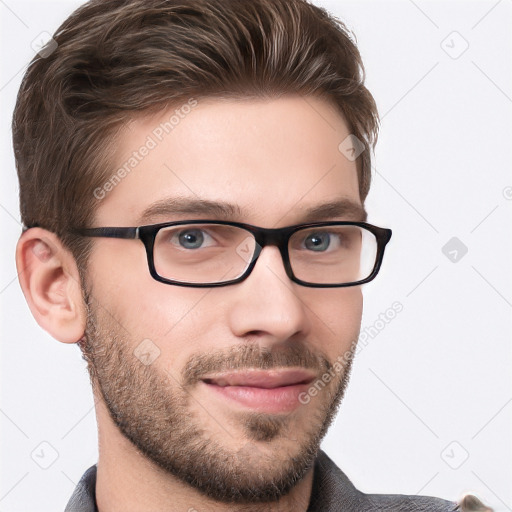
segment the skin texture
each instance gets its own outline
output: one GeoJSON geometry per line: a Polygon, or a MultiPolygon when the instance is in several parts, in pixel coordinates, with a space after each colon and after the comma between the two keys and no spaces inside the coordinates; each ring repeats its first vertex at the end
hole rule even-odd
{"type": "MultiPolygon", "coordinates": [[[[53,234],[36,227],[23,234],[18,245],[17,261],[22,287],[33,314],[41,326],[63,343],[80,342],[93,382],[99,437],[97,500],[100,512],[238,510],[306,511],[313,479],[311,464],[342,397],[349,376],[350,362],[311,400],[289,412],[269,414],[255,411],[214,393],[200,379],[206,372],[246,368],[308,368],[319,379],[338,357],[355,349],[362,313],[361,287],[323,289],[302,287],[288,279],[277,247],[265,247],[251,275],[239,284],[217,288],[188,288],[157,283],[149,274],[144,247],[139,240],[95,239],[83,291],[74,260],[53,234]],[[157,357],[146,365],[137,356],[143,346],[157,357]]],[[[132,226],[176,220],[220,217],[202,214],[157,214],[141,220],[143,210],[164,198],[188,197],[235,203],[245,211],[225,219],[271,228],[301,223],[306,208],[342,198],[360,205],[356,166],[337,149],[350,132],[342,116],[323,99],[295,97],[262,100],[202,100],[100,201],[94,226],[132,226]]],[[[132,121],[119,135],[114,173],[170,114],[166,112],[132,121]]],[[[347,214],[336,217],[319,217],[311,220],[363,220],[347,214]]]]}

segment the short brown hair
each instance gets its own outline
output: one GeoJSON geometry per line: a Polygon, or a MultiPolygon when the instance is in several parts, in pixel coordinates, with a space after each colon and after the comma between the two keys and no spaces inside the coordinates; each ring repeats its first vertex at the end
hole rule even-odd
{"type": "Polygon", "coordinates": [[[370,149],[374,147],[378,132],[378,116],[374,99],[364,85],[364,68],[354,40],[343,23],[322,9],[302,0],[91,0],[73,13],[55,32],[53,45],[32,60],[21,84],[13,117],[13,144],[20,185],[20,205],[22,221],[26,227],[41,226],[56,233],[80,263],[84,264],[90,241],[74,237],[69,230],[91,225],[98,202],[92,192],[109,177],[116,132],[134,116],[152,113],[193,97],[278,97],[283,94],[320,95],[336,105],[347,121],[352,133],[366,145],[358,161],[359,193],[363,202],[369,190],[371,173],[370,149]]]}

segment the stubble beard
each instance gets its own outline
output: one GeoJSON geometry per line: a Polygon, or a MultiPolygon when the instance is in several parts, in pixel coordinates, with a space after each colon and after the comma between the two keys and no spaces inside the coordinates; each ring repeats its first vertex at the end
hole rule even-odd
{"type": "Polygon", "coordinates": [[[223,503],[250,504],[275,502],[287,494],[305,475],[312,466],[321,442],[337,412],[349,380],[355,346],[344,356],[345,364],[343,372],[319,393],[318,401],[307,413],[308,424],[299,431],[294,415],[275,415],[253,412],[239,413],[234,417],[237,423],[236,437],[232,437],[233,427],[222,426],[222,417],[207,404],[198,404],[191,393],[201,374],[221,366],[269,368],[296,365],[315,368],[318,376],[333,367],[327,359],[312,353],[302,345],[290,345],[286,352],[261,351],[257,345],[239,345],[228,353],[195,355],[188,360],[186,375],[174,375],[155,364],[144,365],[132,354],[137,342],[124,335],[124,330],[107,317],[99,318],[86,293],[87,316],[86,336],[79,342],[95,394],[100,396],[119,431],[150,461],[163,471],[186,483],[210,499],[223,503]],[[212,420],[205,424],[205,417],[212,420]]]}

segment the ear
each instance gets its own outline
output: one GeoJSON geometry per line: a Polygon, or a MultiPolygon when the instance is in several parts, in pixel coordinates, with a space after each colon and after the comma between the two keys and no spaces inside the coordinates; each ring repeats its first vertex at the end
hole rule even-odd
{"type": "Polygon", "coordinates": [[[70,251],[64,247],[59,238],[54,233],[38,227],[28,229],[21,235],[16,248],[16,263],[19,281],[26,300],[35,319],[40,326],[57,340],[66,343],[78,342],[84,335],[86,320],[86,310],[82,295],[80,280],[77,265],[70,251]]]}

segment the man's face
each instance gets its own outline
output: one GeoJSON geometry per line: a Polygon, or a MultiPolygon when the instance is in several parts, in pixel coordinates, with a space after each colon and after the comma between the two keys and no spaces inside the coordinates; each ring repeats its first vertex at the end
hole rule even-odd
{"type": "MultiPolygon", "coordinates": [[[[100,431],[111,421],[159,471],[169,472],[214,499],[241,503],[271,500],[288,491],[309,469],[320,443],[342,397],[351,365],[341,356],[352,351],[359,332],[362,310],[361,288],[308,288],[288,280],[277,246],[265,246],[250,276],[238,284],[215,288],[193,288],[163,284],[150,277],[144,246],[139,240],[95,239],[88,267],[86,297],[90,312],[83,346],[109,416],[98,418],[100,431]],[[306,392],[330,369],[333,376],[310,400],[296,400],[296,394],[306,392]],[[331,371],[336,359],[344,361],[344,371],[331,371]],[[291,392],[279,381],[294,385],[291,392]],[[273,389],[263,389],[266,381],[273,389]]],[[[99,204],[95,226],[134,226],[178,220],[222,219],[214,214],[158,210],[143,218],[142,213],[156,202],[177,197],[230,203],[237,206],[242,213],[221,218],[273,229],[304,222],[306,209],[341,199],[360,205],[356,167],[337,147],[350,133],[342,117],[326,101],[312,98],[287,97],[276,100],[203,100],[159,141],[154,132],[173,112],[134,121],[119,137],[114,173],[151,137],[157,143],[99,204]]],[[[307,221],[362,220],[346,213],[339,216],[320,216],[307,221]]]]}

